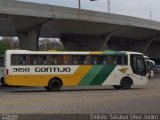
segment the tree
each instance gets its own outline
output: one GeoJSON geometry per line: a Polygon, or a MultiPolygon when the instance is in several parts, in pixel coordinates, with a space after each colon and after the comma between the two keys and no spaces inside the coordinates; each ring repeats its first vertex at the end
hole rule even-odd
{"type": "Polygon", "coordinates": [[[8,49],[6,45],[1,41],[0,42],[0,55],[4,55],[6,50],[8,49]]]}
{"type": "Polygon", "coordinates": [[[0,55],[4,55],[6,50],[9,49],[18,49],[19,48],[19,44],[18,39],[16,39],[12,37],[3,37],[0,41],[0,55]]]}
{"type": "Polygon", "coordinates": [[[46,50],[44,51],[49,50],[64,50],[64,46],[63,45],[60,41],[60,40],[55,38],[51,39],[47,38],[45,38],[39,41],[39,50],[43,50],[41,51],[46,50]]]}

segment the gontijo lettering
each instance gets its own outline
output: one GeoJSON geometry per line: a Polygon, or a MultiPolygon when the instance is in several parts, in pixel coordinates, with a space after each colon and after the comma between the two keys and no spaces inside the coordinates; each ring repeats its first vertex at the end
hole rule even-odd
{"type": "Polygon", "coordinates": [[[35,72],[70,72],[71,70],[71,68],[69,67],[65,67],[61,68],[57,67],[36,67],[35,70],[35,72]]]}
{"type": "MultiPolygon", "coordinates": [[[[71,72],[71,68],[69,67],[62,67],[64,68],[56,67],[37,67],[33,70],[36,72],[71,72]]],[[[30,68],[13,68],[13,72],[30,72],[31,71],[30,68]]]]}

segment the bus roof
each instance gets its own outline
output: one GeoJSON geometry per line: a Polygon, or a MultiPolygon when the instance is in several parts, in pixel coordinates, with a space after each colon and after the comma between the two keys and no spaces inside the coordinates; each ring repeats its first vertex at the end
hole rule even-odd
{"type": "Polygon", "coordinates": [[[102,51],[36,51],[22,50],[8,50],[5,52],[12,54],[89,54],[93,55],[96,54],[94,55],[101,54],[105,54],[103,55],[107,54],[111,55],[113,54],[116,55],[114,54],[118,55],[133,54],[141,54],[141,55],[143,54],[138,52],[124,51],[114,51],[110,50],[102,51]]]}

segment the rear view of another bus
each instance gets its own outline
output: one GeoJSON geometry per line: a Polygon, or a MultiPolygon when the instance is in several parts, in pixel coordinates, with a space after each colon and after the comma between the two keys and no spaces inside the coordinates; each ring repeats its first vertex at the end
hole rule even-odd
{"type": "Polygon", "coordinates": [[[149,57],[145,56],[144,57],[147,67],[148,74],[147,74],[149,78],[149,79],[154,76],[155,70],[155,62],[154,61],[149,59],[149,57]]]}

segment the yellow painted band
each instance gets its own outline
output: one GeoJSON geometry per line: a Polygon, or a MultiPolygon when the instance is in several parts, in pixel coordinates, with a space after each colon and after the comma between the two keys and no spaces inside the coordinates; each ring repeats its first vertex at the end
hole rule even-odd
{"type": "Polygon", "coordinates": [[[60,78],[62,80],[63,84],[63,86],[77,86],[79,83],[83,78],[89,71],[92,67],[92,65],[86,65],[88,66],[84,65],[86,66],[80,66],[75,72],[75,73],[71,75],[72,74],[64,75],[65,74],[59,75],[54,74],[52,75],[10,75],[5,77],[5,83],[9,85],[20,86],[48,86],[49,81],[53,78],[56,77],[60,78]]]}

